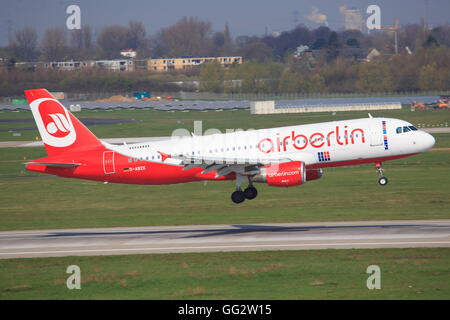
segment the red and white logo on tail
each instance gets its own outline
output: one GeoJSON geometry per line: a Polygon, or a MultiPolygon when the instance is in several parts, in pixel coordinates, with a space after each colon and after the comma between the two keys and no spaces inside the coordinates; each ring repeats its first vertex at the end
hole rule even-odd
{"type": "Polygon", "coordinates": [[[34,89],[30,90],[25,90],[25,93],[47,152],[49,156],[56,156],[65,155],[70,151],[82,151],[91,150],[97,148],[103,148],[103,145],[88,128],[87,128],[76,118],[58,101],[45,89],[34,89]]]}
{"type": "Polygon", "coordinates": [[[45,144],[55,147],[66,147],[72,145],[76,139],[76,132],[72,123],[71,118],[69,113],[57,100],[49,98],[41,98],[30,103],[31,109],[40,133],[45,144]]]}

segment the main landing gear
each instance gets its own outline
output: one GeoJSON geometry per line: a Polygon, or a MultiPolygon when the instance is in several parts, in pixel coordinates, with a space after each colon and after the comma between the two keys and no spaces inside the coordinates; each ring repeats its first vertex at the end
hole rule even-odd
{"type": "Polygon", "coordinates": [[[251,185],[250,185],[243,191],[239,188],[235,191],[232,193],[231,198],[234,203],[241,203],[246,199],[251,200],[257,197],[257,189],[251,185]]]}
{"type": "Polygon", "coordinates": [[[251,184],[253,183],[249,183],[248,187],[243,191],[242,192],[241,185],[242,183],[248,181],[248,177],[238,174],[236,174],[236,189],[237,190],[232,193],[231,198],[234,203],[241,203],[246,199],[251,200],[257,197],[257,189],[251,184]]]}
{"type": "Polygon", "coordinates": [[[388,184],[388,180],[387,178],[383,176],[383,171],[381,162],[376,162],[375,165],[377,169],[378,173],[380,177],[378,181],[378,183],[382,186],[384,186],[388,184]]]}

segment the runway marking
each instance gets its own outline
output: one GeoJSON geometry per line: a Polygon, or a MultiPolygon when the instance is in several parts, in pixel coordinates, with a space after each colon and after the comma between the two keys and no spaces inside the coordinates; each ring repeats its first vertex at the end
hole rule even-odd
{"type": "Polygon", "coordinates": [[[327,246],[331,248],[337,246],[348,246],[361,245],[365,246],[370,245],[404,245],[435,244],[441,244],[450,245],[450,241],[434,241],[432,242],[423,241],[419,242],[375,242],[371,243],[367,242],[345,243],[323,244],[282,244],[276,245],[272,244],[262,245],[252,245],[232,246],[228,245],[222,246],[216,246],[174,247],[139,248],[107,249],[76,250],[52,251],[41,251],[19,252],[12,252],[8,253],[4,252],[0,252],[0,255],[11,255],[44,254],[89,253],[100,252],[118,252],[141,251],[181,250],[194,249],[200,250],[201,249],[218,249],[253,248],[266,248],[270,247],[274,248],[281,247],[320,247],[327,246]]]}

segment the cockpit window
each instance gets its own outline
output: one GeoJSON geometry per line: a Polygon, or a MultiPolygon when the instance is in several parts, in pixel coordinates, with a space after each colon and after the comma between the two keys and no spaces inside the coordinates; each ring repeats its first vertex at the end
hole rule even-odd
{"type": "Polygon", "coordinates": [[[396,132],[397,134],[401,134],[402,132],[405,133],[411,131],[417,131],[418,129],[416,127],[412,126],[405,126],[403,127],[398,127],[396,128],[396,132]]]}

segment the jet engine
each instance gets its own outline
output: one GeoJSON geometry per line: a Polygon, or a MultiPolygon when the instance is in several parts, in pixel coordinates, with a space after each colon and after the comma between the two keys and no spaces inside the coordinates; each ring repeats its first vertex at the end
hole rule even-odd
{"type": "Polygon", "coordinates": [[[306,181],[310,181],[319,179],[322,177],[323,173],[322,169],[318,168],[320,169],[308,169],[306,172],[306,181]]]}
{"type": "Polygon", "coordinates": [[[307,181],[305,163],[300,161],[294,161],[288,162],[268,165],[261,168],[259,174],[250,177],[250,182],[264,182],[271,186],[286,187],[301,185],[307,181]]]}

